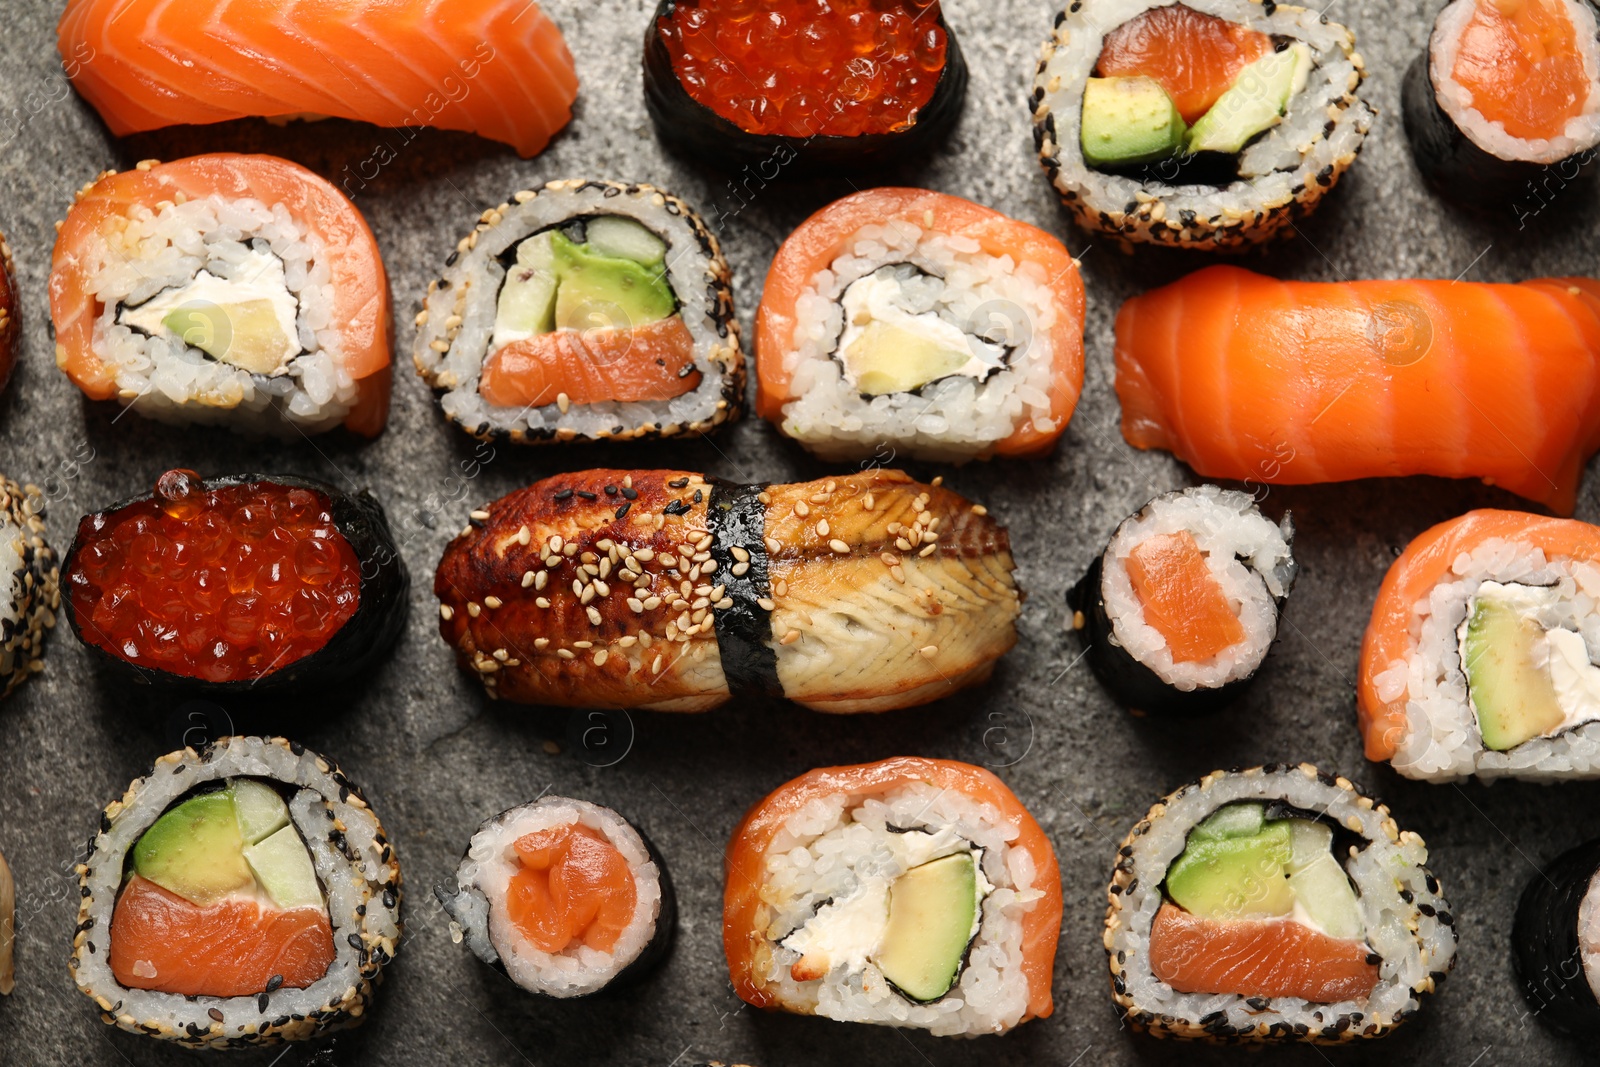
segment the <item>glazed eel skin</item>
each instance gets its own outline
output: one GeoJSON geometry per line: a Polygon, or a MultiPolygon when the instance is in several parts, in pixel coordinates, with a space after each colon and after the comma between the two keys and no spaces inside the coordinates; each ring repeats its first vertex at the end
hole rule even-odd
{"type": "Polygon", "coordinates": [[[514,702],[569,707],[704,711],[739,695],[781,696],[819,711],[845,713],[881,711],[923,704],[984,680],[1015,641],[1020,602],[1007,532],[979,506],[938,485],[920,484],[901,471],[877,469],[793,485],[737,485],[683,471],[594,470],[548,478],[472,512],[470,524],[447,546],[435,577],[443,637],[493,697],[514,702]]]}

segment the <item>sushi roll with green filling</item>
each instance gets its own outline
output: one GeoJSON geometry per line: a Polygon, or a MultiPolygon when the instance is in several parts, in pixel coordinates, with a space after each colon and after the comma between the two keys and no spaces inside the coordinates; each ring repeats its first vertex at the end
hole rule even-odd
{"type": "Polygon", "coordinates": [[[1375,113],[1356,95],[1365,71],[1350,32],[1314,10],[1260,0],[1202,0],[1163,4],[1150,0],[1071,0],[1044,49],[1031,98],[1036,146],[1046,173],[1081,227],[1123,240],[1201,249],[1219,249],[1259,243],[1283,232],[1293,219],[1308,214],[1354,160],[1375,113]]]}
{"type": "Polygon", "coordinates": [[[43,644],[46,632],[54,627],[60,605],[59,570],[54,552],[45,541],[43,500],[36,487],[23,487],[0,474],[0,698],[6,697],[32,674],[42,670],[43,644]]]}
{"type": "Polygon", "coordinates": [[[436,392],[445,418],[479,439],[534,443],[700,435],[738,417],[742,409],[745,371],[733,309],[730,270],[710,229],[684,202],[650,186],[569,179],[515,194],[511,201],[489,210],[449,257],[443,277],[431,284],[415,327],[414,360],[419,373],[436,392]]]}
{"type": "Polygon", "coordinates": [[[1591,1040],[1600,1036],[1600,838],[1563,853],[1530,879],[1519,900],[1511,932],[1512,964],[1524,997],[1535,1017],[1542,1023],[1563,1034],[1591,1040]]]}

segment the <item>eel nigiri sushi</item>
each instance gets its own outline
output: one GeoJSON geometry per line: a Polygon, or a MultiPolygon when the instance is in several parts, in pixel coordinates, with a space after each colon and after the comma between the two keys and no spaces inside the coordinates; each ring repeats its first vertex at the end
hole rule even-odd
{"type": "Polygon", "coordinates": [[[1475,477],[1570,515],[1585,463],[1600,445],[1600,282],[1586,278],[1547,278],[1506,285],[1410,279],[1323,283],[1285,282],[1231,266],[1215,266],[1128,300],[1116,318],[1115,363],[1124,437],[1136,447],[1168,449],[1204,476],[1274,484],[1302,484],[1424,474],[1458,478],[1475,477]]]}
{"type": "Polygon", "coordinates": [[[923,704],[987,679],[999,657],[1015,643],[1020,604],[1007,532],[981,507],[938,485],[919,484],[900,471],[877,469],[802,484],[741,486],[682,471],[595,470],[547,478],[471,513],[471,523],[447,546],[436,573],[442,636],[493,697],[515,702],[571,707],[704,711],[737,696],[781,696],[820,711],[846,713],[890,710],[923,704]]]}
{"type": "Polygon", "coordinates": [[[94,60],[69,64],[73,84],[118,137],[177,124],[207,124],[254,116],[276,119],[337,116],[389,127],[429,126],[471,132],[512,145],[523,156],[535,155],[569,120],[578,85],[573,62],[559,29],[533,0],[323,0],[69,0],[58,24],[58,48],[62,57],[92,55],[94,60]]]}

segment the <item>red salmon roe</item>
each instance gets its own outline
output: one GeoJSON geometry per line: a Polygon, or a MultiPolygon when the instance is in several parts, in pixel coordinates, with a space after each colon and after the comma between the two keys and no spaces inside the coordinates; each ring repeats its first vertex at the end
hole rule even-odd
{"type": "Polygon", "coordinates": [[[939,0],[680,0],[656,23],[678,79],[690,97],[748,133],[806,137],[818,134],[846,136],[894,132],[909,128],[932,97],[946,60],[946,34],[939,22],[939,0]]]}
{"type": "Polygon", "coordinates": [[[69,577],[71,604],[84,640],[133,664],[212,682],[255,680],[321,649],[354,616],[359,602],[360,566],[355,551],[335,526],[328,497],[316,491],[262,482],[206,490],[194,472],[170,471],[159,480],[154,498],[83,520],[69,577]]]}

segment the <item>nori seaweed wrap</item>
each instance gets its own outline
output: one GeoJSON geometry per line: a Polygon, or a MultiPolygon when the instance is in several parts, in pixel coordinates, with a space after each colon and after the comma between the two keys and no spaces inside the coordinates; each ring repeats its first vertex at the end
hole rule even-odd
{"type": "Polygon", "coordinates": [[[1600,838],[1563,853],[1529,881],[1520,898],[1511,930],[1512,962],[1521,990],[1535,1018],[1564,1035],[1592,1039],[1600,1036],[1600,1001],[1596,1001],[1600,980],[1600,885],[1595,877],[1600,868],[1600,838]]]}

